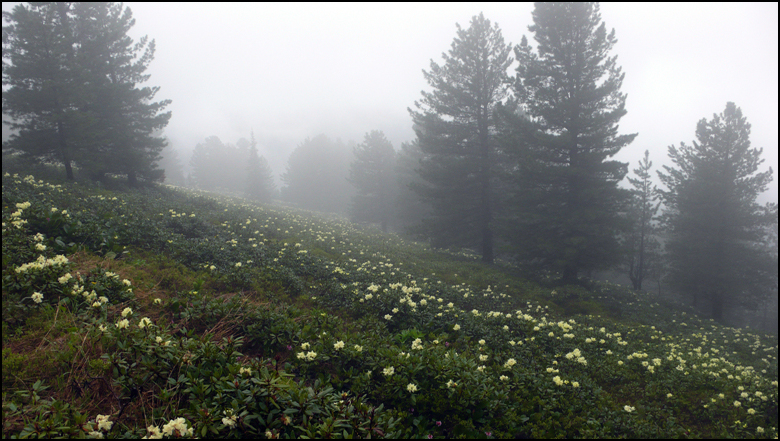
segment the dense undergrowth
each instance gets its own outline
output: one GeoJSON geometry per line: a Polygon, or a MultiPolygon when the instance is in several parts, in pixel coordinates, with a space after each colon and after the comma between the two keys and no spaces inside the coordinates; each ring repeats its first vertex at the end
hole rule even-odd
{"type": "Polygon", "coordinates": [[[5,173],[2,192],[3,437],[388,437],[466,438],[555,437],[740,437],[777,438],[777,337],[722,327],[679,306],[658,303],[650,296],[610,284],[552,287],[524,279],[509,265],[486,266],[466,253],[439,253],[389,235],[300,211],[168,188],[115,191],[76,184],[57,184],[5,173]]]}

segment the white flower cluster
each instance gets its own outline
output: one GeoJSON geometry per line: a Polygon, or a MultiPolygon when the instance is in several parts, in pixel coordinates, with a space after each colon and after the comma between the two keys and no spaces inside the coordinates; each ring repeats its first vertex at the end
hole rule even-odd
{"type": "Polygon", "coordinates": [[[57,266],[64,265],[70,262],[68,260],[64,255],[57,255],[52,259],[48,259],[41,255],[35,261],[21,265],[15,269],[15,273],[21,273],[26,272],[31,269],[39,270],[51,266],[57,266]]]}
{"type": "Polygon", "coordinates": [[[147,429],[147,435],[143,439],[162,439],[163,436],[174,437],[194,436],[194,428],[187,428],[187,423],[185,419],[181,417],[170,421],[164,425],[162,431],[156,426],[149,426],[147,429]]]}

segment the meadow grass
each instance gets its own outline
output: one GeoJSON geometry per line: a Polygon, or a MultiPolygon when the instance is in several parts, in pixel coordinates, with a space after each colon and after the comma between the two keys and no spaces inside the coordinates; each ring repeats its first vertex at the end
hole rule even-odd
{"type": "Polygon", "coordinates": [[[3,437],[338,437],[411,438],[610,437],[643,438],[714,437],[777,438],[777,337],[721,326],[680,305],[660,302],[643,293],[607,283],[554,287],[543,278],[533,282],[510,264],[486,265],[468,251],[444,252],[366,227],[304,211],[163,186],[132,190],[61,183],[8,173],[3,175],[3,437]]]}

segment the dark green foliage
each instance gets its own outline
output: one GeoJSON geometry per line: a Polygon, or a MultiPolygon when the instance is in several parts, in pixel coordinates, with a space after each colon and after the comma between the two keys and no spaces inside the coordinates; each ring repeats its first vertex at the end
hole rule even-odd
{"type": "Polygon", "coordinates": [[[270,202],[272,198],[276,193],[276,188],[271,170],[265,158],[258,155],[257,146],[253,133],[252,132],[247,167],[247,185],[246,192],[248,199],[263,202],[270,202]]]}
{"type": "Polygon", "coordinates": [[[505,45],[499,28],[481,15],[472,18],[470,27],[464,30],[457,24],[457,35],[448,54],[443,54],[444,65],[440,66],[431,60],[431,71],[422,73],[434,92],[422,92],[423,98],[414,104],[417,110],[410,109],[420,149],[424,155],[420,163],[419,172],[425,183],[414,187],[431,207],[431,217],[426,223],[425,232],[437,247],[458,246],[474,248],[481,252],[483,261],[492,263],[494,256],[494,220],[497,209],[497,172],[501,161],[494,137],[495,126],[494,109],[507,96],[508,82],[506,71],[513,59],[509,56],[511,45],[505,45]]]}
{"type": "Polygon", "coordinates": [[[3,146],[4,151],[20,152],[31,159],[65,164],[68,179],[73,179],[72,162],[77,153],[78,135],[88,123],[88,115],[81,111],[84,105],[84,91],[79,85],[81,72],[75,61],[72,47],[73,39],[67,12],[59,11],[54,3],[30,5],[16,5],[12,12],[3,11],[3,19],[10,24],[3,27],[3,88],[2,101],[3,113],[11,116],[10,127],[17,132],[3,146]]]}
{"type": "Polygon", "coordinates": [[[89,155],[79,158],[78,163],[97,177],[102,177],[104,173],[128,175],[129,184],[134,185],[138,176],[153,181],[162,181],[165,172],[156,166],[167,140],[156,134],[168,124],[172,112],[162,113],[163,109],[170,104],[171,100],[153,101],[159,87],[137,87],[149,79],[150,75],[145,73],[155,54],[155,41],[144,36],[136,43],[126,34],[135,23],[130,9],[116,3],[74,3],[73,8],[74,20],[80,40],[81,47],[78,56],[90,86],[90,100],[87,104],[87,110],[96,116],[96,127],[89,150],[89,155]]]}
{"type": "Polygon", "coordinates": [[[502,264],[486,265],[475,255],[446,255],[344,222],[317,218],[300,211],[223,197],[218,199],[160,187],[118,192],[72,184],[58,186],[9,174],[3,177],[3,387],[6,394],[4,436],[75,437],[96,429],[107,438],[145,436],[150,425],[160,428],[179,417],[195,437],[431,437],[673,437],[775,436],[777,421],[777,339],[719,326],[695,316],[689,307],[648,300],[647,295],[614,285],[594,283],[592,289],[571,285],[552,292],[516,277],[502,264]],[[51,260],[57,252],[52,235],[64,232],[66,225],[76,225],[77,240],[86,247],[65,263],[33,269],[37,254],[51,260]],[[112,429],[97,429],[96,414],[110,415],[112,429]],[[92,290],[109,301],[100,307],[86,301],[92,290]],[[129,252],[114,260],[106,249],[127,246],[129,252]],[[39,304],[30,296],[35,290],[45,295],[39,304]],[[118,278],[95,264],[122,275],[118,278]]]}
{"type": "Polygon", "coordinates": [[[4,149],[22,153],[36,160],[65,164],[67,179],[74,179],[72,165],[76,164],[95,179],[102,180],[107,173],[127,175],[130,184],[135,185],[139,177],[152,181],[163,180],[163,171],[155,166],[166,143],[164,138],[153,135],[168,124],[171,114],[162,112],[171,100],[152,101],[159,87],[137,87],[150,77],[144,73],[154,57],[155,43],[144,37],[136,43],[126,34],[134,23],[131,11],[117,3],[41,3],[30,6],[17,6],[12,13],[3,13],[12,26],[4,28],[4,57],[3,86],[8,88],[3,95],[3,108],[13,119],[12,128],[20,130],[4,145],[4,149]]]}
{"type": "Polygon", "coordinates": [[[419,196],[412,187],[423,185],[423,182],[418,171],[424,154],[419,147],[419,143],[416,139],[410,142],[401,144],[401,148],[397,155],[396,166],[397,185],[398,191],[393,211],[394,217],[393,224],[397,226],[399,230],[409,233],[413,233],[425,217],[430,216],[430,207],[419,196]]]}
{"type": "Polygon", "coordinates": [[[284,185],[281,190],[281,196],[283,200],[293,203],[301,208],[319,211],[343,214],[347,213],[353,190],[347,179],[349,175],[349,168],[352,158],[352,149],[347,147],[340,140],[332,141],[323,134],[312,138],[308,138],[291,153],[286,171],[281,178],[284,185]]]}
{"type": "Polygon", "coordinates": [[[352,198],[351,215],[352,221],[379,223],[383,231],[387,230],[396,193],[396,183],[395,172],[396,154],[391,143],[385,136],[383,132],[375,130],[365,135],[364,142],[354,148],[354,160],[350,166],[350,181],[358,193],[352,198]]]}
{"type": "Polygon", "coordinates": [[[738,107],[730,101],[723,112],[709,120],[703,119],[697,124],[696,141],[691,145],[669,146],[668,153],[675,166],[666,166],[659,176],[668,190],[661,191],[666,207],[664,218],[670,237],[667,247],[671,267],[670,282],[679,292],[692,294],[694,306],[710,306],[712,319],[722,320],[724,309],[730,305],[739,304],[754,308],[773,291],[777,291],[777,271],[776,260],[762,244],[767,236],[767,228],[777,221],[776,205],[763,207],[756,203],[756,196],[765,190],[772,177],[772,169],[758,173],[763,149],[750,147],[750,125],[738,107]]]}
{"type": "Polygon", "coordinates": [[[627,173],[627,164],[608,160],[637,135],[617,135],[618,122],[625,113],[625,95],[619,91],[624,77],[616,63],[616,56],[607,56],[616,41],[614,30],[608,35],[600,17],[598,5],[590,3],[537,3],[533,13],[534,24],[530,28],[538,45],[535,54],[524,38],[515,51],[519,64],[514,91],[521,107],[513,113],[505,110],[507,151],[515,155],[517,167],[510,172],[515,185],[512,201],[513,212],[507,222],[507,235],[512,249],[522,261],[560,272],[564,283],[574,283],[582,271],[606,268],[618,261],[617,233],[624,227],[618,214],[626,195],[617,185],[627,173]]]}

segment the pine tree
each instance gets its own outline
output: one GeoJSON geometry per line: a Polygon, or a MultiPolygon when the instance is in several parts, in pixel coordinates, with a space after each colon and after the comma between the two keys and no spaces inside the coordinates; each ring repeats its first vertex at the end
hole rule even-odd
{"type": "Polygon", "coordinates": [[[249,150],[249,156],[247,164],[247,181],[246,196],[250,199],[266,203],[270,202],[276,190],[272,172],[267,162],[263,156],[259,156],[257,147],[257,143],[252,132],[249,150]]]}
{"type": "Polygon", "coordinates": [[[620,90],[624,75],[616,64],[616,56],[607,57],[616,42],[614,30],[608,35],[596,3],[536,3],[531,30],[537,43],[537,52],[533,52],[525,38],[515,50],[519,63],[514,91],[525,117],[514,119],[516,135],[513,144],[505,147],[517,156],[517,166],[512,172],[515,188],[512,199],[513,214],[509,218],[511,228],[507,233],[509,243],[521,261],[538,265],[544,269],[562,272],[562,283],[576,283],[580,272],[607,268],[619,261],[618,233],[626,227],[619,214],[627,194],[617,186],[627,172],[627,164],[607,159],[631,142],[637,134],[617,135],[618,122],[625,113],[625,96],[620,90]]]}
{"type": "Polygon", "coordinates": [[[349,173],[349,165],[352,160],[352,150],[339,140],[333,141],[323,134],[312,138],[308,138],[291,153],[286,172],[282,174],[281,179],[285,186],[281,189],[281,198],[302,208],[324,212],[346,214],[354,191],[347,180],[349,173]]]}
{"type": "Polygon", "coordinates": [[[426,226],[435,246],[455,246],[475,247],[481,252],[483,261],[492,263],[494,256],[494,220],[496,208],[496,169],[499,161],[494,136],[495,129],[494,108],[508,95],[508,81],[506,70],[513,60],[509,55],[512,46],[505,44],[499,28],[481,15],[472,18],[469,28],[464,30],[457,24],[457,35],[448,54],[443,54],[444,65],[440,66],[432,60],[430,72],[422,71],[433,92],[422,92],[423,99],[415,104],[417,111],[410,110],[420,147],[425,155],[420,166],[420,174],[427,185],[418,188],[422,197],[430,203],[433,215],[426,226]]]}
{"type": "Polygon", "coordinates": [[[397,180],[397,194],[393,209],[393,222],[399,230],[415,236],[417,228],[430,213],[430,206],[420,199],[418,192],[412,188],[424,185],[418,171],[424,154],[419,147],[419,143],[417,139],[401,144],[401,148],[397,155],[395,175],[397,180]]]}
{"type": "Polygon", "coordinates": [[[12,12],[3,11],[3,19],[10,24],[3,27],[3,87],[2,102],[3,112],[11,117],[9,122],[12,129],[17,131],[3,146],[3,150],[13,153],[20,153],[31,160],[64,164],[67,179],[74,180],[73,161],[77,154],[80,134],[88,123],[88,115],[82,111],[86,103],[81,70],[75,61],[74,52],[75,40],[70,29],[71,25],[67,12],[62,10],[65,4],[45,3],[15,6],[12,12]]]}
{"type": "Polygon", "coordinates": [[[155,166],[165,145],[164,137],[152,135],[167,125],[171,112],[159,113],[171,101],[151,102],[158,88],[137,88],[135,84],[147,81],[149,76],[143,74],[154,55],[154,41],[148,44],[145,36],[137,45],[126,33],[134,24],[131,11],[116,3],[78,3],[58,2],[16,6],[12,13],[3,13],[10,26],[4,27],[3,44],[4,53],[3,86],[8,88],[3,94],[3,108],[14,120],[12,127],[21,131],[3,147],[35,159],[65,164],[67,179],[74,179],[72,165],[77,164],[98,179],[106,173],[126,174],[131,184],[135,184],[137,174],[153,181],[161,179],[164,172],[155,166]]]}
{"type": "Polygon", "coordinates": [[[357,145],[354,150],[354,159],[350,166],[350,176],[349,180],[356,189],[356,195],[352,198],[351,213],[352,221],[379,223],[383,231],[386,233],[392,212],[392,204],[396,194],[395,165],[396,153],[391,144],[382,131],[375,130],[366,134],[363,143],[357,145]]]}
{"type": "Polygon", "coordinates": [[[627,270],[634,290],[641,290],[643,280],[649,276],[653,270],[652,265],[659,264],[658,254],[661,246],[655,236],[656,228],[654,224],[654,219],[660,206],[660,202],[656,203],[658,199],[657,189],[652,185],[650,171],[653,162],[649,160],[649,151],[645,150],[645,157],[639,162],[639,167],[633,170],[637,178],[627,177],[633,187],[629,210],[629,216],[631,223],[631,228],[626,236],[624,245],[627,253],[627,270]]]}
{"type": "Polygon", "coordinates": [[[216,190],[219,182],[218,170],[213,169],[216,163],[218,169],[217,158],[224,156],[224,146],[221,140],[216,136],[211,136],[206,138],[204,142],[196,145],[190,159],[190,164],[192,171],[190,176],[195,188],[206,190],[216,190]]]}
{"type": "Polygon", "coordinates": [[[183,166],[178,151],[168,142],[166,147],[161,153],[162,158],[159,165],[165,171],[165,183],[177,186],[186,186],[186,181],[183,170],[183,166]]]}
{"type": "Polygon", "coordinates": [[[664,220],[670,236],[667,246],[670,263],[670,282],[678,292],[691,295],[695,306],[710,306],[712,319],[723,321],[725,306],[738,304],[753,307],[777,286],[777,262],[760,244],[765,240],[767,228],[772,222],[777,222],[777,211],[770,206],[762,207],[756,202],[757,195],[765,190],[772,179],[772,169],[760,173],[762,148],[750,148],[750,125],[738,107],[730,101],[724,111],[709,121],[703,119],[698,122],[696,133],[697,140],[691,145],[669,146],[668,153],[675,167],[664,166],[664,172],[657,173],[668,190],[661,191],[666,208],[664,220]]]}
{"type": "Polygon", "coordinates": [[[172,112],[161,112],[172,101],[168,100],[152,102],[160,87],[137,87],[149,79],[149,75],[144,73],[154,58],[155,41],[143,36],[137,44],[126,34],[135,23],[131,10],[120,3],[80,3],[73,5],[73,21],[80,45],[78,60],[90,85],[89,90],[91,99],[89,110],[98,117],[92,136],[93,142],[87,154],[81,157],[79,163],[99,176],[105,173],[126,174],[131,185],[135,185],[137,175],[150,180],[159,180],[164,176],[163,171],[156,166],[166,142],[160,132],[168,123],[172,112]]]}

